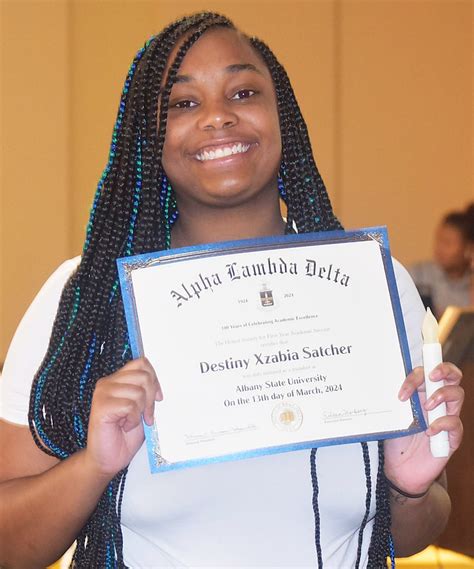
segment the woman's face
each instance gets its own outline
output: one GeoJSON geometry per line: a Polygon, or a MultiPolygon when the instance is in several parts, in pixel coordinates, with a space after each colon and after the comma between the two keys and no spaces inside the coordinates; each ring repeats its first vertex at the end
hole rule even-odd
{"type": "Polygon", "coordinates": [[[276,99],[273,83],[267,67],[246,40],[236,32],[220,28],[208,31],[193,45],[184,58],[170,96],[166,136],[163,151],[163,166],[175,192],[181,213],[196,211],[196,207],[231,207],[247,202],[262,192],[277,195],[277,175],[281,158],[281,141],[276,99]]]}

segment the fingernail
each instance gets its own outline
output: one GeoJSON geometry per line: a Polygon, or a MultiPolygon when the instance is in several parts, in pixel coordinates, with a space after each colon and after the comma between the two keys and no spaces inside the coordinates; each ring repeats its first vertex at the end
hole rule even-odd
{"type": "Polygon", "coordinates": [[[400,401],[405,401],[409,398],[409,394],[406,390],[402,389],[400,391],[398,396],[400,401]]]}
{"type": "Polygon", "coordinates": [[[429,378],[435,380],[441,378],[442,374],[440,370],[439,369],[435,369],[429,374],[429,378]]]}
{"type": "Polygon", "coordinates": [[[431,410],[435,405],[435,401],[431,398],[429,398],[425,403],[424,407],[426,408],[424,409],[431,410]]]}

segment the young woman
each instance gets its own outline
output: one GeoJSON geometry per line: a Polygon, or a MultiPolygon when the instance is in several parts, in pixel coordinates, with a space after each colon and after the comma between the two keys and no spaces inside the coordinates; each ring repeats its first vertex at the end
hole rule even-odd
{"type": "MultiPolygon", "coordinates": [[[[2,382],[3,404],[0,435],[5,459],[1,463],[0,565],[7,567],[42,567],[56,559],[76,540],[75,568],[106,567],[384,567],[392,546],[399,555],[411,554],[429,544],[443,528],[450,510],[442,472],[447,461],[430,457],[429,435],[447,429],[452,454],[460,444],[463,429],[458,416],[462,402],[459,371],[450,364],[439,365],[434,378],[447,381],[425,405],[426,410],[445,400],[449,412],[425,433],[379,443],[355,444],[286,453],[150,475],[147,462],[142,422],[152,423],[154,404],[163,397],[153,369],[144,358],[132,362],[117,279],[116,257],[209,242],[340,228],[313,158],[307,130],[285,72],[266,45],[237,31],[225,17],[205,12],[175,22],[146,44],[135,58],[125,84],[113,136],[110,156],[93,204],[82,257],[63,264],[47,282],[23,320],[12,343],[2,382]],[[280,216],[279,195],[288,203],[287,220],[280,216]]],[[[395,265],[413,361],[420,363],[420,323],[424,311],[407,272],[395,265]]],[[[399,398],[406,400],[417,389],[423,394],[423,373],[417,367],[402,385],[399,398]]]]}

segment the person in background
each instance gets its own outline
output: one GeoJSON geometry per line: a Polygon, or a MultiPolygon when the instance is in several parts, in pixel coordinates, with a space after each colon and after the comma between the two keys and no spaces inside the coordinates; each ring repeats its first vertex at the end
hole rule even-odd
{"type": "Polygon", "coordinates": [[[417,263],[410,267],[409,271],[419,291],[425,306],[429,306],[439,319],[447,307],[451,305],[463,307],[474,304],[474,281],[474,202],[463,211],[456,211],[446,214],[441,221],[435,233],[433,255],[435,259],[417,263]]]}

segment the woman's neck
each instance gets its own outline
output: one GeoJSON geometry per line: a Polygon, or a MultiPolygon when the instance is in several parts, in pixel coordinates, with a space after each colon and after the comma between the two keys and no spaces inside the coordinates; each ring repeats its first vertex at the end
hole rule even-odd
{"type": "Polygon", "coordinates": [[[201,244],[278,235],[284,235],[286,224],[281,215],[278,203],[277,207],[269,208],[263,211],[259,208],[247,208],[244,212],[241,207],[230,209],[217,208],[194,213],[190,215],[180,211],[180,215],[171,232],[171,248],[177,248],[201,244]]]}

